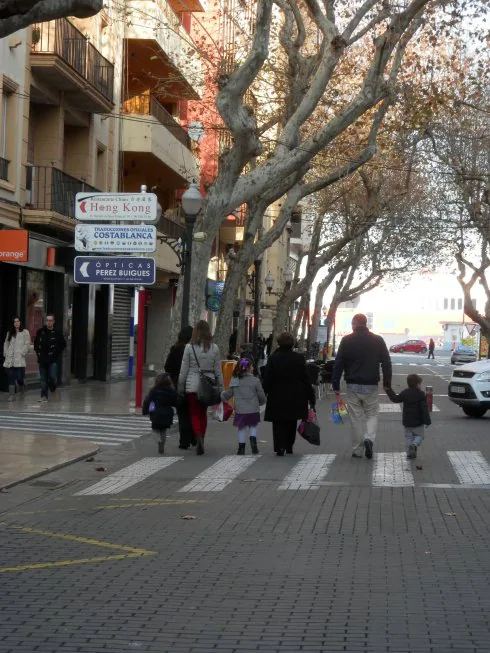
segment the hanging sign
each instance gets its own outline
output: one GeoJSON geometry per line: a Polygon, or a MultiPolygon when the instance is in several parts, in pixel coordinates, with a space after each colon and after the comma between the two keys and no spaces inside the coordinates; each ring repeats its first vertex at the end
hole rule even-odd
{"type": "Polygon", "coordinates": [[[206,298],[206,307],[211,311],[217,313],[221,307],[221,303],[224,286],[224,282],[207,279],[206,298]]]}
{"type": "Polygon", "coordinates": [[[152,193],[108,193],[80,192],[76,194],[75,207],[75,216],[78,221],[110,221],[155,222],[158,217],[158,202],[156,194],[152,193]]]}
{"type": "Polygon", "coordinates": [[[153,258],[138,257],[103,257],[77,256],[74,260],[74,281],[78,283],[146,285],[151,285],[155,283],[156,274],[155,261],[153,258]]]}
{"type": "Polygon", "coordinates": [[[75,249],[80,252],[114,252],[137,253],[150,253],[156,251],[156,227],[149,225],[96,225],[78,224],[75,229],[75,249]]]}

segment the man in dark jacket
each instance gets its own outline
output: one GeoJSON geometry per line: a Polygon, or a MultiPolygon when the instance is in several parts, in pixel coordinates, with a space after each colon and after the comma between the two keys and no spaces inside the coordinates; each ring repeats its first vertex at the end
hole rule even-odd
{"type": "Polygon", "coordinates": [[[387,388],[391,387],[392,373],[391,359],[385,343],[381,336],[371,333],[367,327],[367,317],[362,314],[356,314],[352,320],[353,333],[343,338],[338,349],[332,377],[332,387],[340,400],[340,382],[343,373],[347,386],[346,401],[352,427],[353,448],[352,457],[362,457],[364,451],[366,457],[371,459],[373,454],[373,446],[376,436],[379,406],[378,384],[380,380],[380,364],[383,372],[383,386],[387,388]]]}
{"type": "Polygon", "coordinates": [[[40,402],[44,402],[48,401],[48,389],[52,391],[54,397],[56,397],[56,393],[58,374],[58,366],[61,355],[66,346],[64,335],[55,329],[55,319],[53,314],[48,313],[46,317],[46,325],[38,330],[34,342],[34,349],[37,355],[41,380],[41,395],[40,402]]]}
{"type": "Polygon", "coordinates": [[[315,393],[307,374],[304,357],[293,351],[294,339],[291,333],[282,333],[277,340],[279,347],[269,358],[264,371],[263,386],[267,396],[267,401],[264,419],[272,422],[274,450],[280,457],[287,453],[292,454],[296,435],[297,420],[306,418],[308,413],[308,404],[314,409],[316,398],[315,393]]]}
{"type": "MultiPolygon", "coordinates": [[[[192,327],[188,326],[182,329],[179,334],[177,343],[172,347],[165,363],[164,369],[170,376],[175,389],[178,386],[178,382],[185,346],[191,339],[193,330],[192,327]]],[[[177,411],[179,423],[179,448],[184,450],[188,449],[195,440],[195,437],[192,428],[189,413],[189,408],[184,397],[177,407],[177,411]]]]}

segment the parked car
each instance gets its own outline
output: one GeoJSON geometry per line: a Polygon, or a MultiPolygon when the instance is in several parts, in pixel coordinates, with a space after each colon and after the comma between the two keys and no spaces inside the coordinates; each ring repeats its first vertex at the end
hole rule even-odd
{"type": "Polygon", "coordinates": [[[407,340],[407,341],[390,346],[390,351],[396,353],[412,352],[425,354],[428,350],[427,344],[421,340],[407,340]]]}
{"type": "Polygon", "coordinates": [[[480,361],[463,365],[454,369],[448,387],[448,396],[451,401],[461,407],[466,415],[471,417],[478,418],[483,417],[490,407],[490,359],[485,359],[480,361]]]}
{"type": "Polygon", "coordinates": [[[475,351],[471,347],[463,345],[458,345],[453,351],[451,355],[451,364],[462,363],[469,363],[477,361],[477,355],[475,351]]]}

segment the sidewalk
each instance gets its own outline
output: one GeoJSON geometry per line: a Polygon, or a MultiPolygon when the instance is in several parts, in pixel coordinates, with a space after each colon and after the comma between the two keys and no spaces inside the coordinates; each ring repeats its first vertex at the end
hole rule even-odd
{"type": "MultiPolygon", "coordinates": [[[[135,392],[135,380],[123,380],[108,382],[92,381],[82,384],[75,382],[68,386],[61,386],[58,392],[59,400],[51,400],[45,403],[39,403],[40,393],[39,389],[29,389],[24,399],[17,399],[12,402],[7,402],[7,393],[0,393],[0,410],[4,411],[15,412],[27,411],[32,412],[57,413],[117,414],[135,414],[135,408],[134,396],[135,392]]],[[[145,394],[152,384],[154,380],[146,377],[143,381],[143,393],[145,394]]]]}
{"type": "Polygon", "coordinates": [[[75,440],[47,434],[40,435],[36,434],[14,432],[0,428],[0,490],[37,477],[88,457],[98,452],[98,445],[85,440],[75,440]]]}

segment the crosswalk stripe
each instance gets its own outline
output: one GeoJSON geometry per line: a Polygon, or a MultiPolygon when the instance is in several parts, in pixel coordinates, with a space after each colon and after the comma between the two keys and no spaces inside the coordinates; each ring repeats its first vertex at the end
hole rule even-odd
{"type": "Polygon", "coordinates": [[[82,417],[75,422],[68,420],[63,416],[46,419],[38,415],[26,417],[22,416],[4,415],[0,415],[0,422],[11,423],[21,423],[37,425],[48,424],[59,425],[68,428],[82,424],[88,428],[100,427],[119,430],[124,429],[133,432],[140,430],[150,424],[147,420],[142,420],[134,424],[122,422],[115,422],[109,419],[100,418],[95,423],[82,417]]]}
{"type": "Polygon", "coordinates": [[[92,439],[97,438],[112,441],[127,442],[146,434],[144,431],[134,435],[129,435],[120,434],[116,436],[105,437],[103,433],[98,434],[93,431],[84,431],[65,429],[56,431],[52,428],[13,426],[8,425],[7,430],[25,431],[36,433],[47,433],[64,437],[74,437],[92,439]]]}
{"type": "Polygon", "coordinates": [[[164,468],[182,459],[182,457],[160,457],[158,458],[144,458],[139,461],[112,474],[95,484],[75,494],[75,496],[100,495],[116,494],[139,483],[164,468]]]}
{"type": "Polygon", "coordinates": [[[472,485],[483,485],[490,484],[490,466],[480,451],[447,451],[447,454],[453,468],[461,484],[472,485]]]}
{"type": "Polygon", "coordinates": [[[210,467],[202,472],[189,483],[177,491],[181,492],[216,492],[221,491],[235,479],[239,476],[251,465],[262,456],[226,456],[210,467]]]}
{"type": "Polygon", "coordinates": [[[300,460],[284,479],[278,489],[281,490],[306,490],[310,489],[317,490],[320,486],[314,482],[321,481],[327,474],[336,457],[336,454],[312,454],[302,456],[300,460]]]}
{"type": "Polygon", "coordinates": [[[388,486],[393,487],[414,486],[414,478],[404,452],[391,452],[389,453],[382,453],[374,454],[373,459],[374,462],[372,476],[372,484],[379,487],[388,486]]]}
{"type": "MultiPolygon", "coordinates": [[[[379,413],[398,413],[402,412],[402,404],[386,403],[379,403],[379,413]]],[[[440,408],[433,404],[432,412],[440,412],[440,408]]]]}

